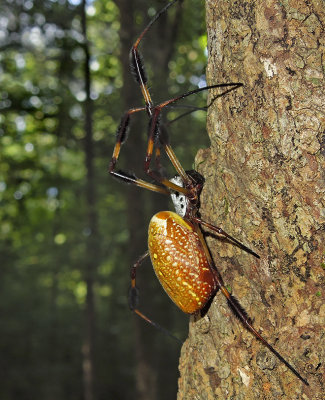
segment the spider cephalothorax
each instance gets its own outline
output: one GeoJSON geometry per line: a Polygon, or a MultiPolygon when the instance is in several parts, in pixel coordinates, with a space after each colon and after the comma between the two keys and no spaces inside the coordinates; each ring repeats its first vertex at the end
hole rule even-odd
{"type": "MultiPolygon", "coordinates": [[[[192,183],[191,187],[189,188],[191,192],[191,196],[186,196],[185,194],[175,191],[171,191],[170,195],[176,212],[179,215],[184,218],[190,216],[192,213],[193,209],[198,210],[200,205],[200,194],[203,187],[204,181],[203,176],[194,170],[185,171],[192,183]]],[[[176,175],[169,181],[181,187],[185,187],[182,178],[178,175],[176,175]]]]}

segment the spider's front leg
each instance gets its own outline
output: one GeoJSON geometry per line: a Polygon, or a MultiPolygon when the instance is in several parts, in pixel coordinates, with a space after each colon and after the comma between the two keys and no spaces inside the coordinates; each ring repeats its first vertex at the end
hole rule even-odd
{"type": "Polygon", "coordinates": [[[167,107],[187,97],[209,89],[224,88],[229,88],[222,93],[216,96],[215,98],[222,96],[242,86],[242,83],[226,83],[224,84],[219,84],[211,85],[189,91],[178,96],[167,100],[155,106],[151,110],[151,114],[148,133],[148,138],[146,155],[144,163],[144,169],[145,173],[158,182],[173,191],[179,192],[187,196],[191,196],[191,192],[188,188],[192,186],[192,182],[179,161],[171,147],[166,135],[162,135],[160,126],[161,112],[167,107]],[[160,142],[176,171],[183,181],[184,185],[183,187],[174,184],[150,168],[155,144],[160,142]]]}
{"type": "Polygon", "coordinates": [[[166,188],[150,183],[138,178],[135,174],[131,173],[121,170],[116,170],[116,166],[122,145],[124,144],[127,139],[127,133],[129,125],[131,115],[137,112],[146,110],[145,106],[128,110],[122,117],[121,121],[116,134],[116,142],[114,148],[112,157],[109,166],[109,173],[114,176],[114,177],[127,183],[134,184],[139,187],[141,187],[153,191],[169,195],[169,192],[166,188]]]}

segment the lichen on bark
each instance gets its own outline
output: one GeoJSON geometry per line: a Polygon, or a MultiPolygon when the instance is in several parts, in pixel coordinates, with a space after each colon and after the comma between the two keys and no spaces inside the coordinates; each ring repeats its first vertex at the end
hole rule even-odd
{"type": "Polygon", "coordinates": [[[226,283],[254,320],[254,324],[266,338],[310,383],[309,387],[304,385],[247,331],[232,314],[221,294],[217,294],[205,318],[191,317],[189,337],[182,349],[178,400],[211,399],[321,399],[324,393],[325,325],[325,199],[325,144],[324,35],[325,13],[324,4],[318,0],[254,1],[224,1],[206,0],[209,59],[207,73],[208,83],[225,82],[243,82],[243,87],[214,102],[208,111],[208,132],[211,142],[211,147],[198,153],[196,163],[206,182],[201,198],[201,212],[203,219],[222,227],[229,233],[250,246],[260,254],[261,259],[257,260],[225,241],[208,238],[209,247],[226,283]]]}

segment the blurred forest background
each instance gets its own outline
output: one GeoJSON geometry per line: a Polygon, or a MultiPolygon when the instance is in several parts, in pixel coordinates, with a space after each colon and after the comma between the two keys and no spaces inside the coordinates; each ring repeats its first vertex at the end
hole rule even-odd
{"type": "MultiPolygon", "coordinates": [[[[172,399],[176,397],[180,345],[156,331],[130,312],[127,305],[130,265],[146,250],[147,228],[151,216],[158,210],[171,208],[168,199],[116,181],[107,173],[116,133],[123,110],[144,104],[140,90],[130,75],[128,58],[131,45],[155,12],[165,5],[166,1],[120,0],[2,0],[0,4],[0,179],[0,278],[0,396],[1,400],[28,399],[85,399],[172,399]]],[[[204,1],[186,0],[174,5],[151,29],[141,45],[149,76],[151,93],[158,102],[205,84],[206,45],[204,1]]],[[[142,311],[184,340],[187,333],[188,317],[177,310],[157,283],[150,263],[145,263],[139,272],[142,311]]],[[[205,127],[205,112],[198,111],[170,125],[171,142],[185,168],[191,169],[197,149],[209,145],[205,127]]],[[[128,141],[122,149],[118,167],[135,172],[141,178],[146,145],[145,141],[148,117],[144,114],[133,117],[128,141]]],[[[189,104],[205,106],[205,98],[203,94],[189,99],[189,104]]],[[[183,111],[175,108],[165,115],[170,121],[183,111]]]]}

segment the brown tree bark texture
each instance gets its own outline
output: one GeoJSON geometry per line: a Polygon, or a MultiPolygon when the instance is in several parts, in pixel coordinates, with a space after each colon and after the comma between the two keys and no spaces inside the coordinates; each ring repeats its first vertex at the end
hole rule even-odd
{"type": "Polygon", "coordinates": [[[209,60],[207,71],[208,83],[243,82],[243,87],[214,102],[208,112],[208,131],[211,141],[211,149],[199,151],[196,161],[197,168],[206,180],[201,199],[201,213],[204,220],[223,227],[227,232],[250,246],[260,254],[262,259],[258,260],[225,241],[208,238],[209,247],[227,285],[253,319],[254,325],[262,334],[310,383],[309,388],[301,382],[240,324],[229,309],[221,293],[217,293],[207,315],[203,318],[191,317],[189,337],[182,348],[178,400],[239,399],[324,399],[325,335],[325,262],[325,208],[324,63],[324,31],[325,11],[324,2],[315,0],[222,1],[206,0],[209,60]]]}

